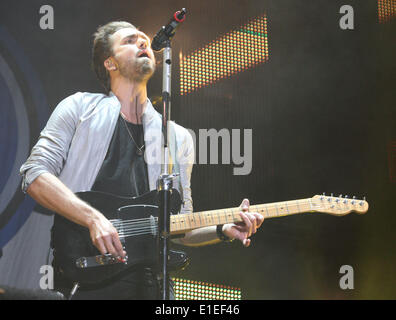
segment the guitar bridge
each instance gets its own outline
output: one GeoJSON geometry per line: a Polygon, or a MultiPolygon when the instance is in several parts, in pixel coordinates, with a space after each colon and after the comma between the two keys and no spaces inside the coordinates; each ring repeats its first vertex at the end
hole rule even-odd
{"type": "Polygon", "coordinates": [[[88,257],[82,257],[77,259],[76,262],[76,267],[81,269],[86,268],[102,266],[115,264],[122,263],[126,265],[128,261],[128,255],[124,258],[119,258],[115,257],[110,254],[106,254],[104,255],[100,255],[88,257]]]}

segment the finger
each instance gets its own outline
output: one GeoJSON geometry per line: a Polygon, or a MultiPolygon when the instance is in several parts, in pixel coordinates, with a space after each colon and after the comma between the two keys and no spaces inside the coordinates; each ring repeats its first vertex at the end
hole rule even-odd
{"type": "Polygon", "coordinates": [[[110,235],[108,235],[103,237],[105,246],[107,249],[107,250],[112,256],[117,257],[118,255],[116,250],[113,245],[112,236],[110,235]]]}
{"type": "Polygon", "coordinates": [[[94,244],[103,256],[104,255],[107,253],[107,252],[103,241],[99,236],[97,239],[96,237],[94,244]]]}
{"type": "Polygon", "coordinates": [[[247,238],[243,240],[243,244],[245,247],[249,247],[249,246],[251,242],[252,241],[248,238],[247,238]]]}
{"type": "Polygon", "coordinates": [[[245,213],[248,218],[250,221],[252,225],[252,226],[251,230],[252,234],[256,233],[257,229],[257,225],[256,216],[254,214],[250,213],[245,213]]]}
{"type": "Polygon", "coordinates": [[[257,228],[260,228],[262,224],[264,221],[264,216],[258,213],[255,213],[255,214],[257,221],[257,228]]]}
{"type": "Polygon", "coordinates": [[[242,211],[247,212],[249,209],[250,204],[248,199],[243,199],[243,200],[240,207],[241,207],[242,211]]]}
{"type": "Polygon", "coordinates": [[[117,252],[117,255],[123,257],[125,256],[124,252],[123,247],[119,238],[119,236],[117,232],[113,234],[112,237],[113,244],[117,252]]]}
{"type": "Polygon", "coordinates": [[[250,237],[252,233],[252,224],[250,220],[245,213],[241,212],[240,211],[241,218],[242,216],[243,221],[245,224],[245,232],[247,233],[247,237],[250,237]]]}
{"type": "Polygon", "coordinates": [[[255,234],[257,230],[257,223],[256,216],[254,215],[249,214],[248,216],[252,223],[252,234],[255,234]]]}

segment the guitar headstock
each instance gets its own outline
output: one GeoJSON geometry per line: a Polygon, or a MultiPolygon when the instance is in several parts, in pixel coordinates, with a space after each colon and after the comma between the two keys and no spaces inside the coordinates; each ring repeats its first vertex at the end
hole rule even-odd
{"type": "Polygon", "coordinates": [[[369,207],[368,203],[364,196],[363,200],[359,200],[354,197],[351,200],[348,196],[342,197],[342,194],[335,198],[332,193],[331,196],[327,196],[324,194],[322,195],[316,195],[313,197],[311,199],[313,211],[331,214],[333,215],[342,216],[350,213],[351,212],[355,212],[359,214],[363,214],[367,212],[369,207]]]}

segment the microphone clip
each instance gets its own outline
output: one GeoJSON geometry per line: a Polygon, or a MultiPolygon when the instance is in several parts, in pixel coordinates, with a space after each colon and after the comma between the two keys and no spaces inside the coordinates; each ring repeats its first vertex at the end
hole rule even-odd
{"type": "Polygon", "coordinates": [[[184,7],[182,10],[175,12],[172,18],[166,26],[162,26],[153,39],[152,44],[151,46],[154,51],[159,51],[166,47],[170,45],[171,40],[175,34],[176,29],[180,23],[182,23],[185,19],[186,10],[184,7]]]}

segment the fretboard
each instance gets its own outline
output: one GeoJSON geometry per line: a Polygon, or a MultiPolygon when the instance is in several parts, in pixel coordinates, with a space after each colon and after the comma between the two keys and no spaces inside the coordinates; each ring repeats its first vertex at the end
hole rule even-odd
{"type": "MultiPolygon", "coordinates": [[[[234,208],[222,209],[199,212],[188,214],[180,214],[171,216],[170,226],[171,234],[184,233],[191,230],[203,227],[212,226],[220,224],[235,223],[243,221],[239,213],[240,213],[241,209],[238,207],[234,208]]],[[[257,212],[261,214],[266,218],[280,217],[295,214],[309,212],[313,211],[312,208],[311,198],[303,199],[297,200],[256,205],[250,205],[249,212],[257,212]]]]}

